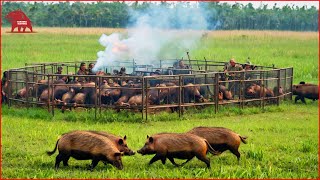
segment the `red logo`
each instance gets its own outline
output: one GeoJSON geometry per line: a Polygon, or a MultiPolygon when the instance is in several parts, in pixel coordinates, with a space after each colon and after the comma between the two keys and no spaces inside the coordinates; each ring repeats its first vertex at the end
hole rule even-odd
{"type": "Polygon", "coordinates": [[[29,28],[32,33],[32,25],[30,20],[26,15],[24,12],[19,9],[17,10],[9,13],[4,17],[11,23],[12,29],[11,27],[11,31],[12,33],[17,26],[18,28],[18,32],[21,32],[21,28],[23,28],[23,31],[24,33],[27,27],[29,28]]]}

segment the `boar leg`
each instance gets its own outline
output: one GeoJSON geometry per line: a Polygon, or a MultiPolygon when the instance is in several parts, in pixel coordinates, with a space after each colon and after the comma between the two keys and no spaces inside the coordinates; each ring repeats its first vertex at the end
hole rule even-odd
{"type": "Polygon", "coordinates": [[[99,161],[99,159],[95,158],[93,158],[92,161],[92,163],[90,167],[90,170],[93,171],[93,170],[97,165],[99,161]]]}
{"type": "Polygon", "coordinates": [[[59,153],[56,157],[55,168],[58,169],[61,161],[64,159],[63,156],[63,154],[59,153]]]}
{"type": "Polygon", "coordinates": [[[187,163],[194,158],[192,157],[188,159],[186,159],[188,160],[180,165],[182,166],[187,163]]]}
{"type": "Polygon", "coordinates": [[[70,158],[70,156],[66,156],[63,160],[63,164],[64,166],[68,166],[68,161],[70,158]]]}
{"type": "MultiPolygon", "coordinates": [[[[163,160],[162,159],[167,157],[163,157],[163,155],[159,154],[157,154],[150,160],[149,165],[150,165],[155,162],[161,159],[163,163],[163,160]]],[[[165,163],[165,160],[164,161],[165,163]]]]}
{"type": "Polygon", "coordinates": [[[240,154],[238,150],[234,148],[230,148],[229,150],[237,157],[238,163],[240,159],[240,154]]]}
{"type": "Polygon", "coordinates": [[[300,98],[303,103],[306,104],[305,98],[303,97],[300,98]]]}
{"type": "Polygon", "coordinates": [[[295,98],[295,103],[297,103],[297,102],[300,98],[301,97],[297,96],[295,98]]]}
{"type": "Polygon", "coordinates": [[[181,166],[179,164],[175,163],[175,162],[173,157],[168,157],[168,158],[172,164],[178,167],[181,166]]]}
{"type": "Polygon", "coordinates": [[[162,157],[164,158],[161,158],[162,164],[165,164],[166,162],[166,157],[162,157]]]}
{"type": "Polygon", "coordinates": [[[210,168],[210,161],[207,157],[206,159],[205,153],[204,155],[200,154],[199,154],[195,156],[197,157],[197,158],[202,161],[206,163],[207,167],[210,168]]]}

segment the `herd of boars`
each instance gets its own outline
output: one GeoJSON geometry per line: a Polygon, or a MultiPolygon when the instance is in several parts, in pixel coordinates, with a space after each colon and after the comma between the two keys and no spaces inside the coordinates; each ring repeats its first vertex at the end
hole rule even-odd
{"type": "MultiPolygon", "coordinates": [[[[45,80],[39,80],[33,87],[29,86],[28,91],[25,87],[18,91],[15,96],[16,99],[22,99],[26,98],[28,92],[29,96],[36,97],[38,101],[44,103],[55,102],[56,106],[60,108],[64,111],[68,105],[75,107],[83,105],[94,105],[99,98],[101,104],[120,106],[135,106],[147,103],[150,105],[159,105],[161,102],[170,104],[179,102],[179,86],[177,86],[177,82],[164,82],[156,84],[150,84],[150,87],[160,87],[148,90],[148,98],[145,94],[142,98],[142,83],[132,81],[110,82],[104,81],[100,84],[96,85],[96,82],[89,82],[81,83],[76,81],[66,82],[60,79],[60,80],[51,81],[45,80]]],[[[208,87],[197,84],[189,83],[184,83],[182,103],[198,102],[207,102],[209,101],[214,98],[210,96],[208,100],[204,97],[208,92],[208,87]]],[[[253,83],[251,85],[246,87],[245,94],[245,98],[275,97],[275,92],[278,88],[272,90],[253,83]]],[[[233,100],[233,94],[226,86],[219,84],[219,92],[218,96],[219,100],[233,100]]],[[[279,95],[284,94],[281,86],[279,90],[279,95]]]]}
{"type": "MultiPolygon", "coordinates": [[[[239,162],[240,154],[238,150],[241,142],[246,143],[246,137],[238,134],[229,129],[221,127],[196,127],[185,133],[160,133],[148,136],[146,141],[143,147],[136,152],[142,155],[155,154],[155,156],[150,160],[149,165],[159,160],[164,164],[165,164],[167,158],[174,166],[181,166],[188,162],[195,157],[206,164],[207,167],[210,167],[210,161],[206,156],[208,152],[214,155],[218,155],[227,150],[229,150],[236,156],[239,162]],[[173,160],[176,159],[185,159],[186,161],[179,165],[173,160]]],[[[100,160],[105,164],[109,163],[119,169],[123,169],[123,165],[121,157],[124,155],[130,156],[136,154],[128,146],[126,141],[127,137],[125,135],[123,138],[103,131],[94,131],[76,130],[63,134],[57,141],[53,151],[47,151],[47,155],[53,155],[58,148],[59,153],[56,157],[55,168],[58,169],[62,160],[64,166],[68,166],[68,161],[70,157],[79,160],[93,160],[90,166],[90,170],[93,170],[100,160]]]]}

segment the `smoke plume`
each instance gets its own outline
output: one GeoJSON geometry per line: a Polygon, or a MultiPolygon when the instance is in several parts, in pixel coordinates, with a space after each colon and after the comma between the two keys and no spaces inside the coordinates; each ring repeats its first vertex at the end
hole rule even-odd
{"type": "Polygon", "coordinates": [[[98,59],[93,71],[105,70],[105,67],[111,66],[117,61],[130,60],[135,59],[137,64],[154,64],[159,62],[154,60],[165,59],[180,58],[185,55],[187,51],[195,49],[204,31],[208,29],[207,14],[208,14],[204,8],[196,3],[177,3],[173,6],[164,6],[152,4],[146,9],[142,11],[131,9],[128,10],[130,19],[129,18],[128,34],[126,35],[118,33],[114,33],[108,36],[104,34],[100,37],[99,42],[101,45],[105,47],[105,50],[97,53],[98,59]]]}

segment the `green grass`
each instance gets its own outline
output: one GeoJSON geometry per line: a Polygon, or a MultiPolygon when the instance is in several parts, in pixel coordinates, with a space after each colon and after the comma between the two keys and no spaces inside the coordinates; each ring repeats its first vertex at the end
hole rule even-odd
{"type": "MultiPolygon", "coordinates": [[[[200,41],[197,48],[189,51],[191,58],[202,59],[206,56],[206,59],[213,59],[221,61],[228,61],[232,56],[239,62],[244,63],[249,56],[253,64],[272,66],[273,63],[278,67],[294,67],[294,82],[297,83],[303,81],[314,83],[318,83],[318,33],[314,32],[292,32],[270,31],[211,31],[207,38],[200,41]]],[[[38,33],[30,34],[14,34],[6,33],[6,30],[2,30],[2,71],[11,68],[23,67],[25,63],[40,62],[58,62],[78,60],[97,60],[97,52],[105,49],[97,42],[102,33],[111,33],[108,29],[99,31],[95,29],[87,28],[88,34],[85,34],[86,29],[69,28],[66,30],[53,29],[51,33],[50,28],[38,28],[38,33]]],[[[180,58],[178,57],[162,57],[165,58],[180,58]]],[[[119,31],[124,31],[120,29],[116,30],[119,31]]]]}
{"type": "MultiPolygon", "coordinates": [[[[279,106],[268,106],[263,110],[258,107],[240,109],[235,106],[219,108],[219,113],[215,114],[212,107],[195,109],[189,109],[180,120],[178,114],[164,112],[154,115],[150,114],[147,121],[141,119],[141,114],[125,111],[118,113],[103,110],[95,121],[94,116],[94,110],[68,111],[63,114],[56,109],[54,117],[46,109],[33,107],[28,109],[15,106],[9,108],[2,104],[2,178],[9,178],[315,178],[319,177],[318,172],[318,103],[307,100],[307,105],[300,103],[285,102],[279,106]],[[227,151],[219,156],[208,155],[211,160],[211,169],[205,168],[205,164],[195,158],[183,167],[176,168],[168,161],[164,166],[159,161],[150,166],[147,165],[152,156],[142,156],[138,154],[130,157],[123,157],[124,169],[120,171],[109,165],[105,166],[100,162],[92,173],[85,168],[91,161],[78,161],[70,158],[69,167],[62,167],[58,171],[54,170],[55,155],[47,156],[45,151],[53,149],[57,139],[61,134],[76,129],[89,130],[104,130],[121,136],[128,135],[128,145],[135,151],[143,146],[146,136],[161,132],[184,132],[196,126],[221,126],[229,128],[242,135],[248,136],[248,144],[241,144],[240,149],[242,155],[239,165],[234,155],[227,151]]],[[[232,55],[240,62],[244,62],[249,55],[253,64],[268,65],[274,64],[278,67],[294,67],[294,82],[304,81],[318,84],[318,33],[230,31],[223,31],[210,33],[197,49],[190,51],[191,57],[203,59],[204,55],[207,59],[228,60],[232,55]]],[[[56,29],[52,32],[40,29],[34,34],[18,34],[2,33],[2,70],[24,66],[24,63],[37,62],[57,62],[77,60],[94,60],[98,51],[104,49],[98,43],[101,32],[95,34],[91,31],[87,35],[83,29],[79,34],[68,31],[56,29]]]]}
{"type": "MultiPolygon", "coordinates": [[[[130,122],[125,119],[112,122],[94,121],[94,113],[78,112],[77,116],[85,118],[71,120],[67,118],[74,112],[66,112],[64,116],[58,113],[53,117],[45,110],[36,108],[31,111],[23,108],[15,109],[3,106],[2,137],[3,148],[2,177],[7,178],[137,178],[241,178],[314,178],[318,176],[318,159],[317,155],[318,149],[318,107],[316,102],[308,101],[308,105],[286,103],[280,106],[269,106],[264,111],[257,108],[246,108],[240,113],[232,108],[225,108],[217,115],[210,116],[210,109],[203,113],[188,112],[180,121],[177,115],[168,116],[164,113],[143,122],[137,120],[130,122]],[[52,150],[58,137],[63,133],[76,129],[89,130],[103,130],[122,136],[127,135],[129,147],[136,151],[143,146],[147,136],[160,132],[184,132],[196,126],[221,126],[230,128],[242,135],[248,136],[248,144],[241,144],[240,149],[242,155],[239,165],[234,154],[227,152],[215,157],[209,154],[211,161],[211,169],[206,169],[205,164],[195,158],[184,166],[176,169],[169,161],[163,166],[160,161],[150,166],[147,165],[152,156],[142,156],[138,154],[123,158],[124,169],[120,171],[110,165],[104,166],[101,162],[92,173],[85,168],[91,161],[78,161],[71,158],[68,167],[61,167],[56,173],[54,169],[55,155],[49,157],[45,154],[45,150],[52,150]],[[42,115],[35,116],[36,112],[42,115]]],[[[111,112],[102,112],[103,114],[111,112]]],[[[180,164],[182,161],[177,160],[180,164]]]]}

